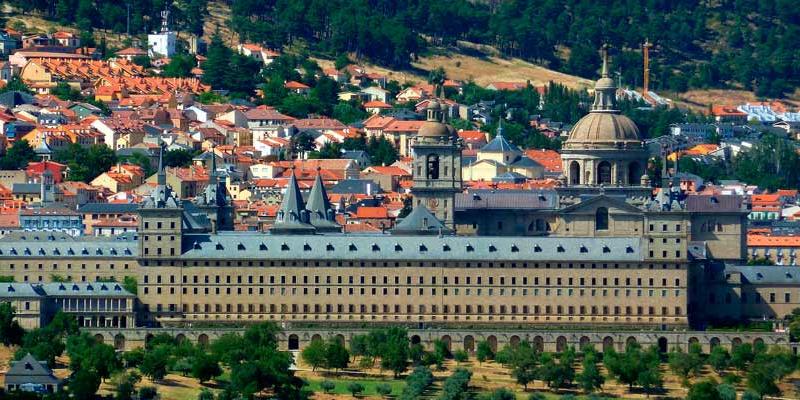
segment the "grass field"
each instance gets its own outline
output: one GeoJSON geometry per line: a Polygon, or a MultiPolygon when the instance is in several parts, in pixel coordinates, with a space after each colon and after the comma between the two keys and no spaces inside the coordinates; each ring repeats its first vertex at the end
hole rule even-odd
{"type": "Polygon", "coordinates": [[[341,378],[317,378],[313,379],[308,379],[309,388],[315,392],[322,393],[323,391],[320,385],[322,381],[327,380],[336,384],[335,388],[330,394],[349,394],[348,385],[353,382],[357,382],[364,386],[365,390],[362,394],[364,396],[378,396],[376,388],[378,384],[387,383],[392,387],[392,395],[399,395],[402,391],[405,385],[403,381],[374,379],[361,379],[349,378],[345,379],[341,378]]]}

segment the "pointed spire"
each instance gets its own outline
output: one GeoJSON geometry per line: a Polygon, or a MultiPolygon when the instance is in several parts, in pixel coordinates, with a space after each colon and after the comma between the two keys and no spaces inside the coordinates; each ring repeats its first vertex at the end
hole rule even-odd
{"type": "Polygon", "coordinates": [[[209,177],[209,185],[216,184],[218,180],[217,173],[216,156],[215,149],[216,145],[212,142],[210,153],[211,151],[211,163],[209,177]]]}
{"type": "Polygon", "coordinates": [[[326,218],[326,212],[332,208],[321,177],[321,169],[317,166],[317,175],[313,186],[309,195],[308,201],[305,208],[313,215],[317,215],[324,219],[326,218]]]}
{"type": "Polygon", "coordinates": [[[608,44],[604,44],[602,48],[602,62],[601,77],[607,77],[609,76],[608,67],[609,61],[609,57],[608,52],[609,46],[608,44]]]}
{"type": "Polygon", "coordinates": [[[502,127],[503,117],[499,118],[498,125],[496,133],[497,133],[496,137],[503,137],[503,125],[502,127]]]}
{"type": "Polygon", "coordinates": [[[159,160],[158,169],[157,184],[160,186],[166,186],[166,173],[164,167],[164,152],[165,144],[159,137],[159,160]]]}
{"type": "Polygon", "coordinates": [[[595,82],[595,97],[591,112],[617,112],[616,107],[616,89],[615,82],[609,76],[609,47],[606,43],[602,49],[602,61],[601,78],[595,82]]]}
{"type": "Polygon", "coordinates": [[[317,230],[317,232],[341,232],[341,228],[337,222],[336,224],[334,211],[327,194],[321,176],[321,168],[317,166],[317,175],[306,205],[306,210],[310,213],[309,221],[317,230]]]}
{"type": "Polygon", "coordinates": [[[281,233],[313,233],[315,229],[309,223],[308,213],[303,202],[303,198],[294,173],[294,168],[292,168],[291,175],[286,188],[281,206],[278,212],[273,226],[270,232],[281,233]]]}

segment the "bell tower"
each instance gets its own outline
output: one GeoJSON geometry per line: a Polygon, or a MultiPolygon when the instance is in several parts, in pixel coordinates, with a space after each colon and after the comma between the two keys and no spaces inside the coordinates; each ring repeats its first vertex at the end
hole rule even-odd
{"type": "Polygon", "coordinates": [[[462,191],[461,162],[461,144],[454,129],[450,126],[444,123],[443,108],[438,101],[431,101],[427,110],[427,121],[420,129],[413,143],[413,179],[412,194],[414,198],[413,207],[424,206],[449,228],[454,228],[454,202],[455,194],[462,191]]]}
{"type": "Polygon", "coordinates": [[[171,258],[180,256],[182,251],[183,215],[183,208],[181,204],[175,197],[171,189],[166,182],[166,174],[163,161],[164,146],[162,142],[159,157],[158,183],[156,187],[142,203],[139,209],[139,224],[138,231],[140,251],[140,256],[144,259],[158,259],[171,258]]]}

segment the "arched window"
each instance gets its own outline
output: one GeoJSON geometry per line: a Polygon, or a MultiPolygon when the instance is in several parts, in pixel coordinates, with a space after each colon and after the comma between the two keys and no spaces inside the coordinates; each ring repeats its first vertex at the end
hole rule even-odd
{"type": "Polygon", "coordinates": [[[435,154],[427,155],[426,162],[427,160],[427,179],[439,179],[439,156],[435,154]]]}
{"type": "Polygon", "coordinates": [[[609,222],[608,209],[604,207],[600,207],[596,209],[595,224],[595,230],[608,230],[609,222]]]}
{"type": "Polygon", "coordinates": [[[634,161],[629,164],[628,169],[628,185],[638,185],[640,182],[642,174],[640,166],[638,162],[634,161]]]}
{"type": "Polygon", "coordinates": [[[580,183],[580,167],[578,162],[573,160],[570,164],[569,170],[569,174],[570,184],[575,185],[581,184],[580,183]]]}
{"type": "Polygon", "coordinates": [[[611,172],[611,165],[608,161],[603,161],[598,165],[597,184],[611,184],[612,173],[611,172]]]}

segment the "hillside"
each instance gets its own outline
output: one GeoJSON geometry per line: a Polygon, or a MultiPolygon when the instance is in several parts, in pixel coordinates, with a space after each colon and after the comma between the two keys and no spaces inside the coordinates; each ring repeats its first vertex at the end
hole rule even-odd
{"type": "MultiPolygon", "coordinates": [[[[170,21],[186,37],[192,32],[202,32],[207,41],[217,32],[229,46],[246,40],[310,53],[329,60],[344,52],[371,69],[402,82],[424,80],[430,70],[442,66],[450,79],[474,80],[481,85],[494,81],[529,81],[537,85],[553,80],[574,88],[583,87],[596,77],[599,64],[597,50],[603,42],[611,44],[613,67],[625,86],[641,87],[643,58],[639,46],[647,37],[652,43],[651,90],[670,94],[681,105],[699,110],[713,103],[763,97],[797,99],[800,95],[800,44],[792,39],[800,23],[800,12],[784,0],[762,2],[725,0],[700,3],[690,0],[648,4],[630,0],[619,0],[604,4],[579,0],[568,7],[561,1],[507,0],[487,3],[458,0],[431,3],[414,0],[365,8],[362,3],[333,0],[326,2],[252,2],[225,0],[190,0],[172,3],[170,21]]],[[[54,7],[45,7],[42,2],[5,1],[6,23],[22,21],[30,28],[49,31],[65,27],[79,33],[93,29],[95,38],[104,37],[111,47],[125,45],[125,13],[118,2],[107,0],[57,0],[54,7]]],[[[130,31],[139,37],[158,27],[163,2],[144,0],[131,10],[130,31]]]]}

